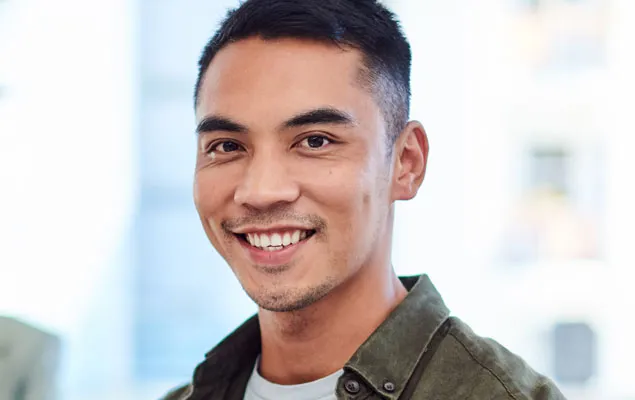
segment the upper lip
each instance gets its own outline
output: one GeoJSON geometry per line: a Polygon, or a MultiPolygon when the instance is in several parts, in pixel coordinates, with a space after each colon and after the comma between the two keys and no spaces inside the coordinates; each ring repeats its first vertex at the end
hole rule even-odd
{"type": "Polygon", "coordinates": [[[261,226],[246,226],[239,229],[232,230],[232,233],[236,234],[259,233],[263,233],[285,231],[302,230],[309,231],[314,229],[310,227],[288,224],[275,224],[277,225],[261,226]]]}

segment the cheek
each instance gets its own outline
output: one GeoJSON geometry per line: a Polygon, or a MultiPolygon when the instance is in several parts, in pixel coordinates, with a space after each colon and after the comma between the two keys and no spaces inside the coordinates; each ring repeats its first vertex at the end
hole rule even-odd
{"type": "Polygon", "coordinates": [[[216,214],[224,210],[222,205],[226,203],[228,199],[232,199],[233,195],[232,188],[230,184],[233,180],[221,177],[216,171],[208,170],[203,170],[196,173],[194,179],[193,192],[195,204],[201,218],[207,219],[209,218],[216,219],[216,214]]]}
{"type": "Polygon", "coordinates": [[[307,197],[326,208],[322,211],[330,214],[337,213],[342,213],[349,215],[353,209],[359,206],[364,192],[368,191],[358,171],[345,165],[341,165],[327,168],[314,168],[305,172],[297,171],[302,175],[301,179],[303,183],[304,192],[307,197]]]}
{"type": "Polygon", "coordinates": [[[223,257],[227,257],[227,250],[224,245],[228,239],[227,235],[220,225],[224,215],[228,211],[227,202],[227,198],[233,198],[230,194],[231,190],[227,180],[220,178],[216,171],[208,170],[196,171],[194,179],[193,189],[195,205],[201,221],[204,230],[208,238],[214,247],[223,257]]]}
{"type": "Polygon", "coordinates": [[[378,177],[367,169],[349,162],[340,162],[339,164],[324,168],[314,168],[306,173],[302,178],[305,196],[312,202],[316,203],[320,213],[326,218],[329,228],[329,235],[333,237],[336,235],[343,240],[350,236],[362,234],[365,227],[372,221],[376,206],[381,197],[378,185],[378,177]]]}
{"type": "Polygon", "coordinates": [[[211,181],[208,176],[205,175],[205,173],[198,173],[195,175],[193,191],[194,189],[194,197],[195,203],[199,213],[203,214],[207,214],[207,210],[213,209],[213,204],[217,202],[217,198],[216,198],[218,194],[213,191],[211,181]]]}

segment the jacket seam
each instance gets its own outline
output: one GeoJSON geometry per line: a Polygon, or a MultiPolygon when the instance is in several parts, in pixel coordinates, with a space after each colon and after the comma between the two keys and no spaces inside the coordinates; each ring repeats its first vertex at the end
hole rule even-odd
{"type": "Polygon", "coordinates": [[[521,400],[511,392],[509,387],[505,383],[492,369],[479,360],[476,356],[466,345],[461,339],[454,334],[453,332],[448,333],[459,343],[473,360],[484,369],[490,373],[502,386],[510,397],[515,400],[521,400]]]}

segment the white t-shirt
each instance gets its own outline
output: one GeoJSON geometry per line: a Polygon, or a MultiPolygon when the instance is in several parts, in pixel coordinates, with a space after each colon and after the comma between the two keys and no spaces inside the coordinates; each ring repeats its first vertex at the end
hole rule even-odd
{"type": "Polygon", "coordinates": [[[342,369],[328,376],[315,381],[296,385],[281,385],[270,382],[263,378],[258,372],[259,358],[256,362],[251,376],[248,382],[243,400],[336,400],[335,391],[339,377],[344,373],[342,369]]]}

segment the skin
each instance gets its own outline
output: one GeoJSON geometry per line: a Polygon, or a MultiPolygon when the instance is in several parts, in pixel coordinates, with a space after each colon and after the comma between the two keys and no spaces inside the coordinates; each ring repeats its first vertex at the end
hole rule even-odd
{"type": "Polygon", "coordinates": [[[258,38],[250,38],[227,45],[214,58],[202,81],[196,113],[199,134],[194,189],[195,203],[208,238],[232,269],[245,291],[258,305],[262,336],[261,375],[270,381],[281,384],[298,384],[321,378],[339,370],[360,346],[407,294],[390,264],[394,201],[413,199],[424,178],[428,151],[428,142],[422,124],[410,121],[390,149],[386,145],[385,120],[374,96],[358,82],[362,56],[359,51],[306,40],[286,39],[264,41],[258,38]],[[316,230],[283,265],[255,263],[236,234],[273,228],[300,227],[316,230]],[[332,118],[296,118],[314,110],[325,110],[343,115],[343,121],[332,118]]]}

